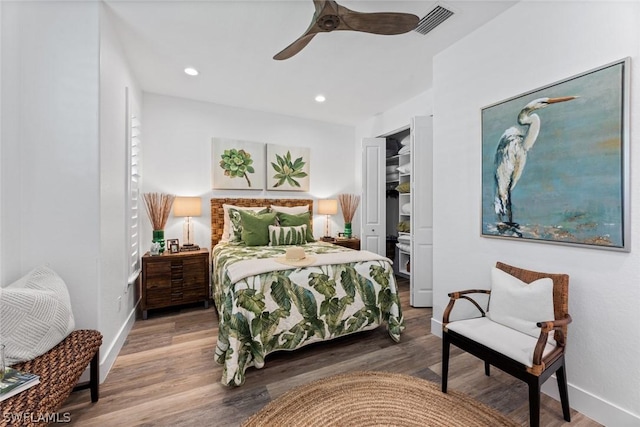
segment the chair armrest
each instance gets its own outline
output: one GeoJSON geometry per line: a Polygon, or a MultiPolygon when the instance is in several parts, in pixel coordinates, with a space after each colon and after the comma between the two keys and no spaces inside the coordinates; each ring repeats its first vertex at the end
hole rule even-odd
{"type": "Polygon", "coordinates": [[[536,325],[542,329],[534,350],[533,359],[533,365],[541,365],[542,357],[548,338],[549,332],[556,330],[554,337],[559,346],[564,347],[565,342],[563,328],[573,321],[571,317],[568,313],[564,318],[551,321],[539,322],[536,325]]]}
{"type": "Polygon", "coordinates": [[[492,292],[490,290],[482,289],[471,289],[450,293],[448,295],[450,300],[443,314],[443,327],[449,323],[449,317],[455,303],[459,299],[464,299],[470,301],[480,312],[483,318],[486,314],[486,313],[475,300],[467,295],[470,294],[489,294],[492,292]]]}
{"type": "Polygon", "coordinates": [[[541,328],[547,332],[548,334],[551,330],[555,330],[566,326],[572,322],[572,317],[568,314],[564,317],[566,318],[551,321],[539,322],[538,321],[537,326],[541,328]]]}

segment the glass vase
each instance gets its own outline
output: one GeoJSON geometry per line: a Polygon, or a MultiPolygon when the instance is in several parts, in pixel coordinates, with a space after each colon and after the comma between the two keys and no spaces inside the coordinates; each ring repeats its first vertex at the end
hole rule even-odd
{"type": "Polygon", "coordinates": [[[0,344],[0,380],[1,382],[4,378],[6,366],[5,368],[5,346],[4,344],[0,344]]]}
{"type": "Polygon", "coordinates": [[[164,230],[153,230],[153,237],[152,241],[153,243],[157,243],[160,245],[159,252],[161,254],[165,251],[165,247],[164,230]]]}
{"type": "Polygon", "coordinates": [[[351,238],[352,236],[352,224],[350,223],[345,223],[344,234],[345,237],[347,238],[351,238]]]}

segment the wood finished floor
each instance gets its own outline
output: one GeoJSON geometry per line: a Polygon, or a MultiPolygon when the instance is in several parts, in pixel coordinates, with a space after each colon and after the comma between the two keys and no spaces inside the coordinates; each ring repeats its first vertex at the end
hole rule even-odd
{"type": "MultiPolygon", "coordinates": [[[[430,333],[431,309],[412,308],[409,304],[408,283],[400,278],[399,285],[406,327],[401,343],[394,343],[383,327],[326,343],[315,344],[293,352],[282,352],[268,356],[264,369],[249,368],[244,386],[229,389],[220,384],[221,366],[213,362],[217,331],[217,318],[214,307],[204,310],[201,306],[150,312],[148,320],[137,320],[105,382],[101,385],[99,402],[91,404],[88,390],[73,393],[60,412],[70,412],[72,426],[236,426],[269,402],[293,387],[335,374],[358,370],[377,370],[407,374],[440,383],[441,340],[430,333]]],[[[491,377],[484,376],[483,363],[452,346],[449,380],[449,388],[463,392],[503,413],[523,426],[528,426],[528,393],[526,385],[494,368],[491,377]]],[[[547,427],[564,426],[581,427],[601,425],[572,409],[572,423],[563,422],[560,404],[548,396],[542,395],[541,425],[547,427]]]]}

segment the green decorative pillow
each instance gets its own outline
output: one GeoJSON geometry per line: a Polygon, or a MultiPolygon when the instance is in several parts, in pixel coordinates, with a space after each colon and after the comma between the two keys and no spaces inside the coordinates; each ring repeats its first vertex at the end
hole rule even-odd
{"type": "Polygon", "coordinates": [[[263,246],[269,244],[269,225],[274,225],[276,218],[276,213],[255,213],[248,211],[240,210],[239,212],[242,223],[242,229],[241,233],[242,241],[248,246],[263,246]]]}
{"type": "Polygon", "coordinates": [[[228,213],[229,213],[230,225],[229,242],[242,242],[242,220],[240,214],[241,211],[248,212],[255,214],[261,214],[268,213],[268,208],[264,208],[260,210],[255,211],[244,209],[229,208],[228,213]]]}
{"type": "Polygon", "coordinates": [[[281,212],[277,212],[277,216],[280,226],[295,226],[306,225],[307,227],[306,236],[307,242],[314,242],[313,232],[310,225],[311,214],[308,212],[297,214],[290,214],[281,212]]]}
{"type": "Polygon", "coordinates": [[[306,236],[307,226],[305,225],[286,227],[284,227],[269,225],[269,246],[288,245],[300,245],[306,243],[306,236]]]}

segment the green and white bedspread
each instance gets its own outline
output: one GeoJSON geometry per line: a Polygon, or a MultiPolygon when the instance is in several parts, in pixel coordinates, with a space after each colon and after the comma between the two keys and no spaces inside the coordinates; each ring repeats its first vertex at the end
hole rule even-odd
{"type": "Polygon", "coordinates": [[[328,340],[359,331],[373,329],[385,321],[392,340],[399,341],[404,325],[396,284],[390,260],[370,252],[353,250],[321,242],[303,245],[307,255],[313,254],[317,261],[306,267],[292,267],[278,263],[272,258],[284,256],[287,246],[267,246],[253,247],[219,242],[212,252],[213,269],[212,282],[214,299],[219,315],[219,332],[216,350],[216,361],[224,366],[221,382],[226,385],[238,386],[244,383],[246,369],[251,366],[263,367],[266,354],[279,350],[293,350],[314,342],[328,340]]]}

